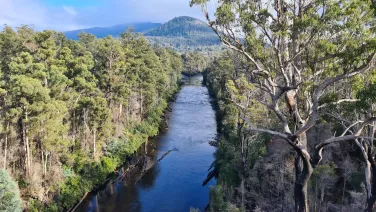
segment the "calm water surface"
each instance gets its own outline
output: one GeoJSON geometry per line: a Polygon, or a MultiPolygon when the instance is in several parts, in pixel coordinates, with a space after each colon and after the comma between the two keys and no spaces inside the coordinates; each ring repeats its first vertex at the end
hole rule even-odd
{"type": "Polygon", "coordinates": [[[188,212],[191,207],[198,208],[202,210],[208,202],[209,186],[214,185],[216,180],[209,182],[207,186],[203,187],[202,183],[208,173],[207,169],[213,161],[213,154],[216,149],[207,143],[214,138],[216,134],[216,127],[215,112],[210,104],[212,100],[209,96],[207,88],[202,85],[202,76],[187,79],[185,84],[179,93],[175,102],[171,105],[172,111],[169,115],[169,129],[165,133],[158,136],[150,145],[148,155],[154,159],[160,158],[163,154],[172,149],[178,149],[169,154],[159,163],[151,169],[136,183],[119,182],[114,184],[110,183],[107,188],[95,194],[90,195],[81,205],[77,211],[108,211],[153,212],[166,212],[170,211],[177,212],[188,212]]]}

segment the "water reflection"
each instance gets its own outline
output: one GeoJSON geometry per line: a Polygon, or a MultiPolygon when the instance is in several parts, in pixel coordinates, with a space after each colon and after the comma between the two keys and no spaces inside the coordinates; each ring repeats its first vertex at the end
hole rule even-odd
{"type": "MultiPolygon", "coordinates": [[[[202,77],[184,78],[185,85],[182,88],[177,97],[176,102],[172,104],[172,111],[168,116],[169,130],[156,137],[153,141],[148,143],[147,148],[148,156],[156,160],[169,150],[176,148],[179,151],[174,151],[169,154],[159,163],[146,172],[146,173],[137,183],[123,182],[111,183],[104,189],[89,197],[83,202],[78,211],[128,211],[132,212],[145,211],[189,211],[190,207],[203,209],[206,205],[208,201],[209,186],[215,183],[213,179],[206,187],[202,187],[201,185],[207,174],[207,169],[213,161],[213,155],[215,148],[211,147],[208,143],[211,139],[215,137],[216,131],[215,113],[210,104],[211,99],[206,88],[202,86],[202,77]]],[[[134,157],[131,162],[132,163],[138,159],[134,157]]],[[[143,155],[143,150],[140,150],[139,155],[143,155]]]]}

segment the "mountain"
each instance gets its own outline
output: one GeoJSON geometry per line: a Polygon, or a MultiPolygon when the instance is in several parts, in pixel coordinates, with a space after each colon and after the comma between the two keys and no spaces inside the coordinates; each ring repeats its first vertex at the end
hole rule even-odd
{"type": "Polygon", "coordinates": [[[97,27],[85,29],[81,29],[77,30],[64,32],[65,36],[66,36],[71,39],[76,40],[78,39],[78,35],[82,32],[89,33],[94,35],[99,38],[102,38],[110,35],[114,37],[119,37],[121,33],[125,31],[128,28],[133,28],[135,32],[143,32],[160,26],[163,24],[157,23],[146,22],[144,23],[137,23],[125,24],[117,25],[109,27],[97,27]]]}
{"type": "Polygon", "coordinates": [[[117,37],[129,27],[133,27],[135,32],[143,33],[148,40],[153,44],[157,44],[183,52],[189,50],[215,51],[221,48],[219,39],[209,26],[201,20],[185,16],[181,17],[177,17],[164,24],[154,23],[149,22],[145,23],[139,23],[118,25],[110,27],[98,27],[65,32],[65,34],[69,39],[77,40],[79,33],[83,32],[92,34],[99,38],[101,38],[110,35],[117,37]]]}
{"type": "Polygon", "coordinates": [[[209,26],[201,20],[186,16],[180,16],[182,17],[177,17],[158,27],[154,29],[149,30],[144,33],[147,36],[154,36],[173,37],[177,37],[181,36],[184,37],[189,37],[193,35],[205,35],[214,36],[215,34],[209,26]]]}
{"type": "Polygon", "coordinates": [[[148,30],[143,34],[153,43],[158,43],[164,46],[167,46],[179,50],[196,49],[198,48],[215,47],[219,46],[220,42],[218,37],[208,25],[201,20],[185,16],[175,18],[168,22],[156,28],[148,30]]]}

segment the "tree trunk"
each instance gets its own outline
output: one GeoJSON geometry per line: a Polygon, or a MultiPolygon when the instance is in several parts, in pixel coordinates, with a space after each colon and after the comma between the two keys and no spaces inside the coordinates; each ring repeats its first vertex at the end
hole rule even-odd
{"type": "Polygon", "coordinates": [[[376,165],[372,163],[367,160],[366,163],[365,173],[366,181],[367,200],[366,205],[366,210],[364,211],[371,212],[375,211],[376,193],[376,165]]]}
{"type": "Polygon", "coordinates": [[[73,145],[72,152],[74,152],[74,150],[76,143],[76,133],[77,135],[76,126],[76,112],[77,111],[73,110],[72,124],[73,136],[73,145]]]}
{"type": "Polygon", "coordinates": [[[49,154],[47,151],[45,154],[44,165],[43,170],[44,168],[44,174],[46,177],[47,173],[47,169],[48,159],[49,154]]]}
{"type": "Polygon", "coordinates": [[[7,155],[8,141],[8,137],[9,123],[7,123],[5,135],[5,143],[4,158],[3,165],[3,169],[6,169],[7,165],[7,155]]]}
{"type": "Polygon", "coordinates": [[[295,211],[298,212],[307,212],[309,211],[308,200],[307,187],[307,183],[301,182],[299,179],[295,184],[294,192],[295,196],[295,211]]]}
{"type": "Polygon", "coordinates": [[[122,103],[120,103],[119,108],[119,112],[118,121],[120,122],[122,117],[123,107],[122,103]]]}
{"type": "Polygon", "coordinates": [[[345,192],[346,188],[346,184],[347,174],[345,174],[344,177],[343,189],[342,194],[342,201],[341,210],[342,212],[342,208],[344,204],[345,192]]]}
{"type": "Polygon", "coordinates": [[[44,153],[42,150],[41,154],[42,153],[41,157],[42,163],[42,167],[43,177],[45,177],[45,173],[44,166],[45,162],[44,161],[44,153]]]}
{"type": "Polygon", "coordinates": [[[375,210],[375,205],[374,207],[376,200],[376,196],[372,196],[371,198],[367,198],[367,206],[366,211],[369,212],[374,212],[375,210]]]}
{"type": "Polygon", "coordinates": [[[140,91],[140,118],[142,122],[143,116],[143,93],[142,95],[143,91],[141,86],[140,91]]]}
{"type": "Polygon", "coordinates": [[[28,121],[28,117],[27,110],[25,110],[25,117],[25,121],[24,120],[22,124],[23,126],[23,134],[25,144],[26,154],[26,173],[29,177],[30,176],[31,170],[31,153],[29,140],[28,133],[27,124],[25,123],[26,120],[26,122],[28,121]]]}
{"type": "Polygon", "coordinates": [[[322,186],[320,190],[320,206],[324,201],[325,191],[325,187],[322,186]]]}
{"type": "Polygon", "coordinates": [[[148,139],[146,139],[145,143],[145,147],[144,151],[145,149],[145,154],[147,154],[148,153],[147,148],[148,143],[148,139]]]}
{"type": "Polygon", "coordinates": [[[315,189],[314,196],[315,194],[314,199],[314,211],[317,211],[317,192],[318,188],[317,183],[317,177],[316,179],[315,185],[315,189]]]}
{"type": "Polygon", "coordinates": [[[244,199],[245,189],[245,181],[244,177],[241,181],[241,196],[242,194],[241,199],[241,210],[244,211],[245,211],[245,206],[244,202],[245,198],[244,199]]]}
{"type": "Polygon", "coordinates": [[[46,177],[47,171],[48,157],[49,153],[47,152],[42,151],[42,164],[43,176],[46,177]]]}
{"type": "Polygon", "coordinates": [[[306,133],[302,133],[297,142],[301,144],[297,151],[298,153],[295,159],[295,174],[296,174],[294,190],[295,204],[295,212],[309,212],[308,198],[308,194],[307,189],[309,180],[313,172],[313,168],[310,160],[310,156],[306,148],[307,146],[307,140],[306,133]]]}
{"type": "Polygon", "coordinates": [[[243,167],[242,176],[243,174],[242,178],[243,178],[241,182],[241,192],[242,198],[241,196],[242,201],[241,199],[241,206],[243,211],[245,209],[244,202],[244,196],[245,190],[244,188],[245,184],[244,186],[246,167],[245,153],[244,148],[245,148],[244,145],[244,137],[243,135],[241,139],[241,143],[242,149],[241,147],[242,164],[242,169],[243,167]]]}
{"type": "Polygon", "coordinates": [[[96,129],[94,126],[93,133],[93,157],[95,160],[96,156],[96,129]]]}
{"type": "Polygon", "coordinates": [[[294,192],[295,200],[295,211],[298,212],[307,212],[309,211],[308,198],[308,191],[307,193],[308,183],[310,178],[313,172],[313,168],[310,162],[310,160],[307,156],[306,154],[303,158],[299,153],[296,157],[295,162],[295,169],[296,175],[294,192]]]}

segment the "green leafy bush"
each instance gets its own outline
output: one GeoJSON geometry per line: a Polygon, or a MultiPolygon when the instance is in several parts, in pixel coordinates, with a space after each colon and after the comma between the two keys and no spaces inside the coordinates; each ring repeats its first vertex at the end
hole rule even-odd
{"type": "Polygon", "coordinates": [[[0,211],[3,212],[9,212],[7,211],[17,212],[22,211],[22,202],[20,197],[19,190],[18,186],[15,181],[14,181],[6,170],[0,170],[0,211]]]}

